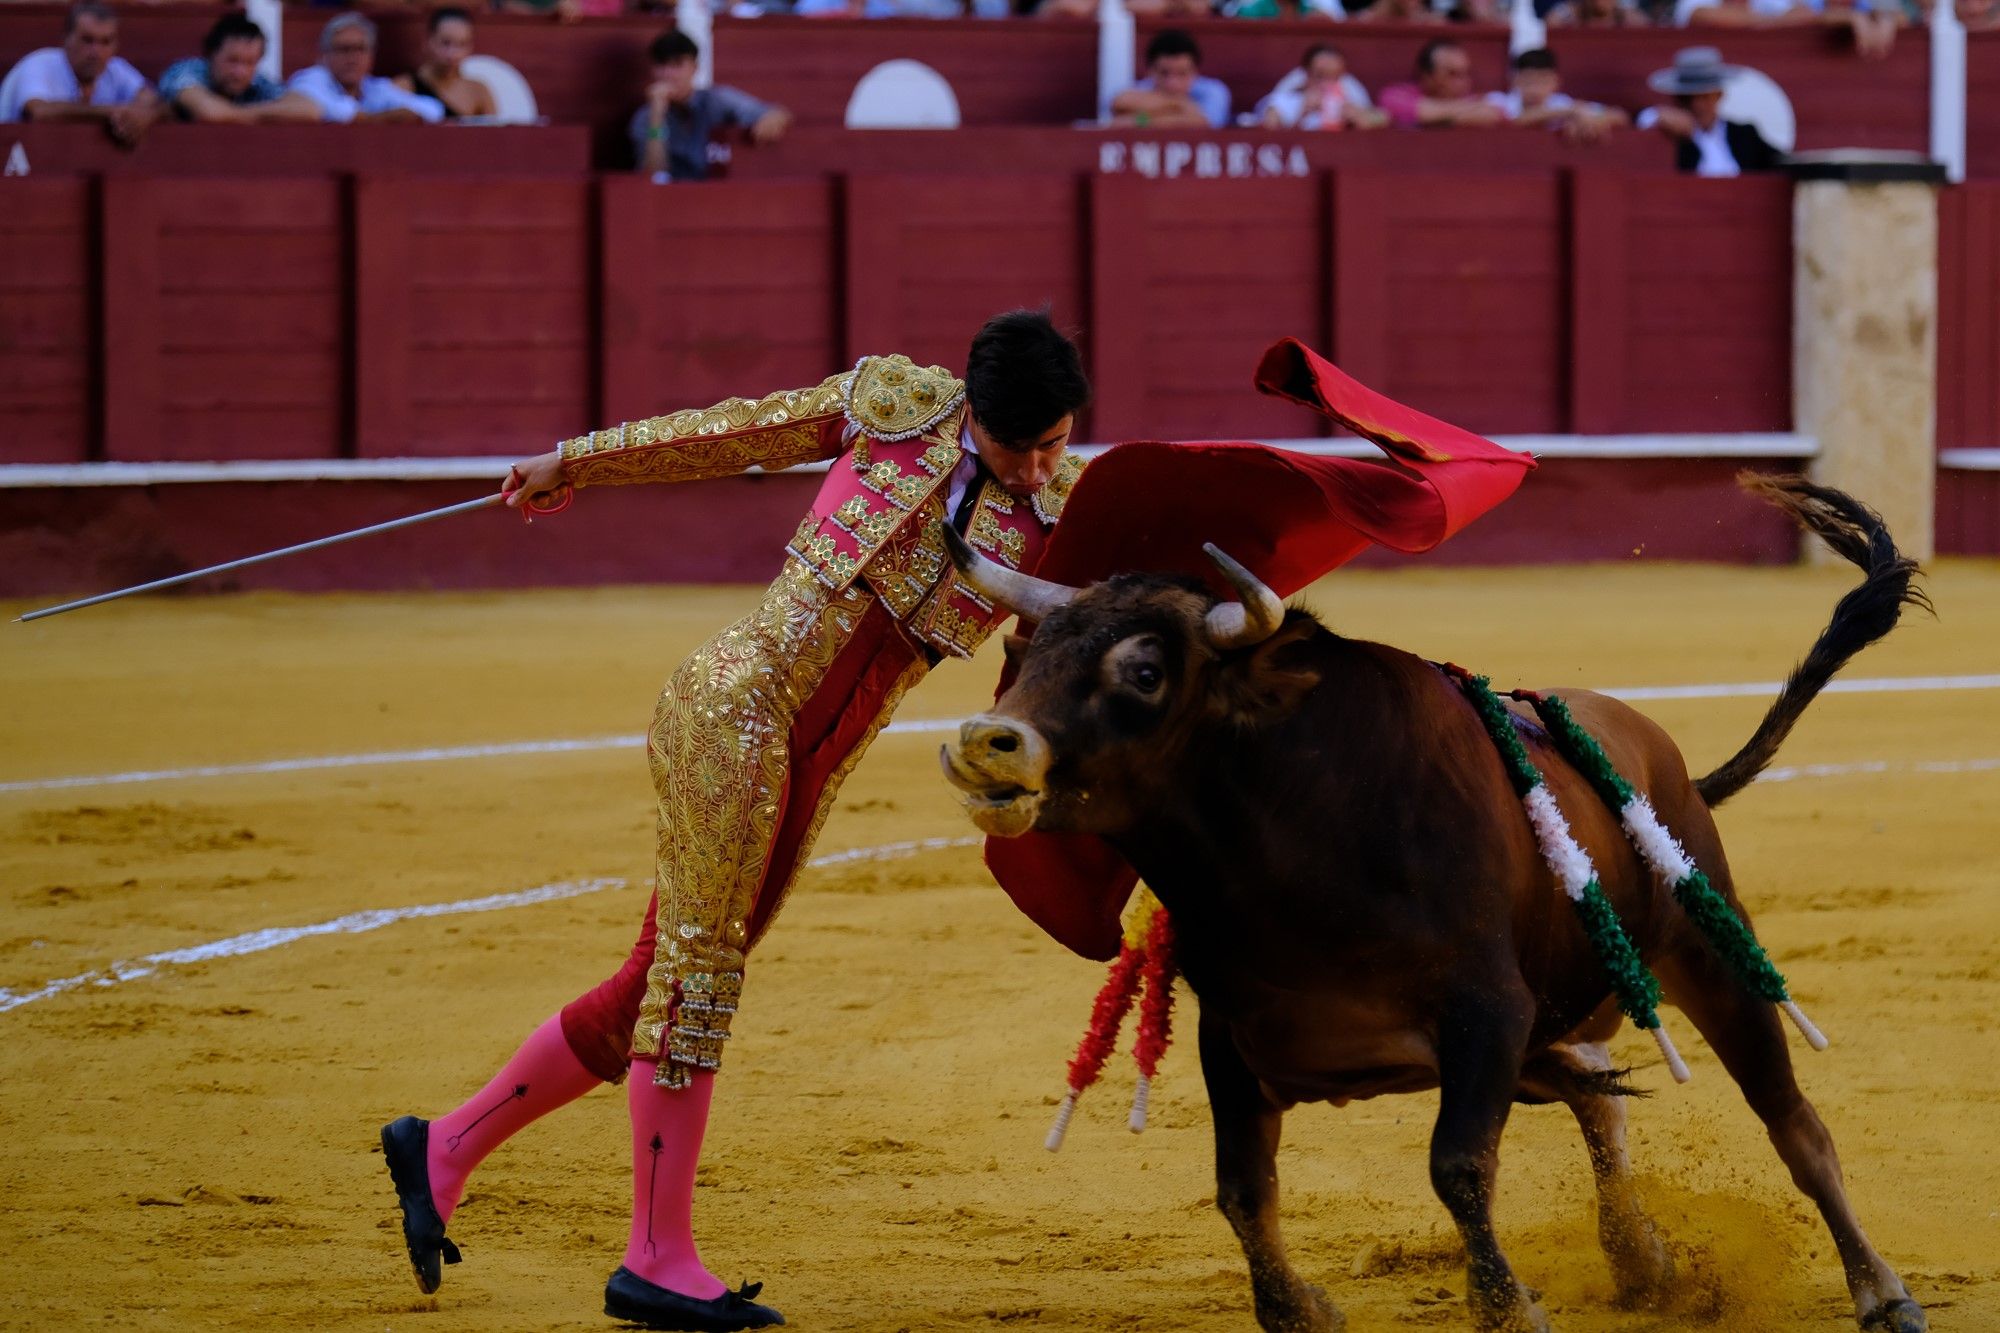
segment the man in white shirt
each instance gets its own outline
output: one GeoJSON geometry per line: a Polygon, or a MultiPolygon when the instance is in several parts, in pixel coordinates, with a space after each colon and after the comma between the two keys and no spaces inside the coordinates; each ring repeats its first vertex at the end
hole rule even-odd
{"type": "Polygon", "coordinates": [[[1719,112],[1725,86],[1739,68],[1724,64],[1716,47],[1697,47],[1677,51],[1673,67],[1650,75],[1647,83],[1656,92],[1673,97],[1673,103],[1643,110],[1635,122],[1640,129],[1655,128],[1676,142],[1676,165],[1680,171],[1707,177],[1732,177],[1748,172],[1780,168],[1783,155],[1762,138],[1756,128],[1748,123],[1725,121],[1719,112]]]}
{"type": "Polygon", "coordinates": [[[106,4],[85,0],[69,10],[63,46],[38,49],[22,58],[0,84],[0,122],[97,121],[117,140],[128,147],[137,144],[163,109],[158,96],[138,70],[117,55],[118,24],[115,12],[106,4]]]}
{"type": "Polygon", "coordinates": [[[402,89],[389,79],[373,76],[377,32],[374,23],[358,13],[345,13],[328,22],[321,36],[322,63],[297,72],[288,83],[288,90],[307,96],[320,106],[325,120],[340,123],[437,123],[445,119],[445,107],[435,99],[402,89]]]}

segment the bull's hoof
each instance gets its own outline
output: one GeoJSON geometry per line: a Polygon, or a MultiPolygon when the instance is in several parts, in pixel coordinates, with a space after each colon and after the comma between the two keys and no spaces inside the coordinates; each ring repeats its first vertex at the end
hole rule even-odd
{"type": "Polygon", "coordinates": [[[1671,1302],[1676,1271],[1670,1254],[1651,1224],[1642,1218],[1638,1225],[1621,1231],[1615,1238],[1607,1232],[1603,1238],[1605,1251],[1615,1282],[1614,1304],[1623,1309],[1659,1309],[1671,1302]]]}
{"type": "Polygon", "coordinates": [[[1926,1333],[1928,1323],[1926,1314],[1916,1301],[1906,1298],[1900,1298],[1876,1307],[1859,1320],[1860,1328],[1870,1333],[1926,1333]]]}
{"type": "Polygon", "coordinates": [[[1480,1333],[1552,1333],[1548,1318],[1531,1293],[1524,1289],[1511,1305],[1495,1305],[1482,1303],[1476,1300],[1471,1305],[1474,1328],[1480,1333]]]}
{"type": "Polygon", "coordinates": [[[1259,1295],[1255,1301],[1255,1313],[1260,1328],[1266,1333],[1343,1333],[1347,1326],[1346,1318],[1321,1287],[1301,1283],[1292,1294],[1268,1299],[1259,1295]]]}

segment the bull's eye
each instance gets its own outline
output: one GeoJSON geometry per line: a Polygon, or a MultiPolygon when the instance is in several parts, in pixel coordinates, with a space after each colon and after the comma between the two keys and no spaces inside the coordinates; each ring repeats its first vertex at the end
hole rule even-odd
{"type": "Polygon", "coordinates": [[[1150,694],[1158,690],[1163,680],[1163,672],[1158,666],[1150,663],[1138,663],[1130,669],[1128,678],[1133,687],[1144,693],[1150,694]]]}

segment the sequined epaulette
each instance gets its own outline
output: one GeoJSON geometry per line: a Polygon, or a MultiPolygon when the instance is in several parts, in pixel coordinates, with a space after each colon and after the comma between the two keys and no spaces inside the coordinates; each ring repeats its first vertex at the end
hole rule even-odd
{"type": "Polygon", "coordinates": [[[1059,520],[1072,490],[1088,461],[1076,453],[1066,453],[1052,480],[1032,497],[1031,506],[1038,519],[1045,524],[1052,525],[1059,520]]]}
{"type": "Polygon", "coordinates": [[[935,426],[958,408],[964,398],[964,384],[939,366],[918,367],[903,355],[862,357],[847,380],[844,391],[844,414],[849,422],[866,434],[880,440],[893,441],[913,437],[935,426]]]}

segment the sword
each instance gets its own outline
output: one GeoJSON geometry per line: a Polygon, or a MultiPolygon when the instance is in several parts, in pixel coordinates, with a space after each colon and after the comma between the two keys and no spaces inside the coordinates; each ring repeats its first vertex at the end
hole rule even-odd
{"type": "MultiPolygon", "coordinates": [[[[28,622],[138,594],[179,586],[207,576],[236,570],[335,545],[359,538],[406,528],[451,516],[486,508],[503,503],[512,491],[504,490],[499,493],[390,521],[114,591],[26,613],[16,618],[16,623],[28,622]]],[[[553,512],[537,508],[535,512],[553,512]]]]}

